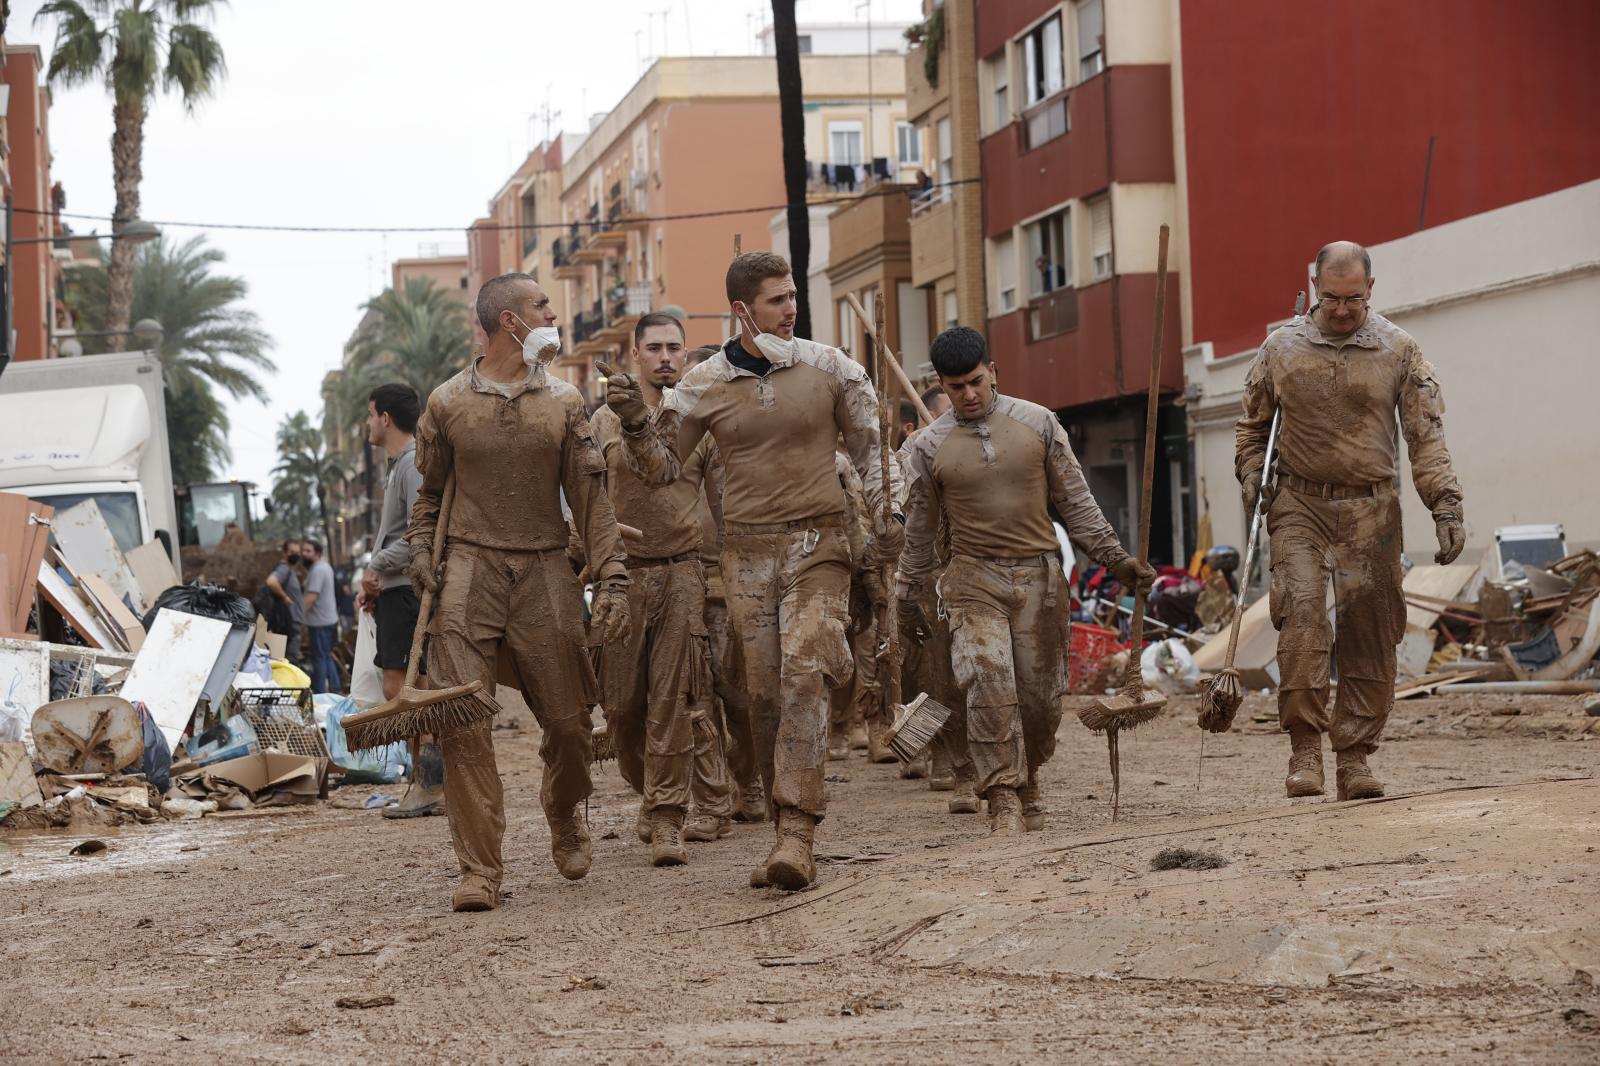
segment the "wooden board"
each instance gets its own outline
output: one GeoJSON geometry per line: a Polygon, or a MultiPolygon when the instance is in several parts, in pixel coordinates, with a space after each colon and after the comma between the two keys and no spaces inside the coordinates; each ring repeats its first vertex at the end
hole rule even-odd
{"type": "MultiPolygon", "coordinates": [[[[1424,597],[1430,601],[1455,601],[1469,584],[1479,569],[1477,565],[1457,563],[1448,566],[1428,565],[1417,565],[1404,575],[1403,590],[1408,598],[1424,597]]],[[[1437,620],[1440,612],[1425,606],[1407,604],[1407,626],[1429,631],[1437,620]]]]}
{"type": "Polygon", "coordinates": [[[58,611],[81,637],[94,648],[113,650],[120,648],[119,642],[99,616],[68,582],[45,563],[41,563],[38,572],[38,589],[48,603],[58,611]]]}
{"type": "Polygon", "coordinates": [[[137,618],[116,595],[99,575],[90,573],[81,575],[83,587],[124,648],[131,652],[138,652],[142,646],[145,636],[143,627],[137,618]]]}
{"type": "Polygon", "coordinates": [[[0,493],[0,555],[4,555],[7,574],[6,593],[0,599],[0,628],[15,633],[24,632],[34,603],[38,568],[49,537],[53,508],[14,493],[0,493]]]}
{"type": "Polygon", "coordinates": [[[158,541],[152,541],[126,553],[126,560],[140,588],[147,611],[165,590],[181,583],[165,547],[158,541]]]}
{"type": "Polygon", "coordinates": [[[121,691],[122,696],[132,702],[143,702],[170,745],[175,751],[177,742],[187,728],[201,694],[232,628],[227,621],[164,610],[159,611],[121,691]]]}
{"type": "Polygon", "coordinates": [[[27,748],[22,742],[0,742],[0,802],[14,803],[23,809],[42,805],[44,801],[40,791],[27,748]]]}
{"type": "Polygon", "coordinates": [[[136,613],[145,610],[144,600],[137,582],[95,501],[88,499],[58,513],[54,518],[52,526],[56,541],[66,559],[77,573],[94,573],[104,579],[119,599],[128,596],[136,613]]]}

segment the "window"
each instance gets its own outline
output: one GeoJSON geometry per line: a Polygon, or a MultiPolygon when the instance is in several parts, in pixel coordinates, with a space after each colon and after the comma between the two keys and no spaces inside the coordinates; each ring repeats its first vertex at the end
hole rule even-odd
{"type": "Polygon", "coordinates": [[[858,165],[864,163],[863,144],[863,123],[858,120],[832,122],[828,123],[830,152],[829,163],[834,164],[858,165]]]}
{"type": "Polygon", "coordinates": [[[1061,21],[1058,15],[1050,18],[1026,34],[1023,39],[1025,83],[1025,105],[1031,107],[1060,91],[1064,86],[1061,21]]]}
{"type": "Polygon", "coordinates": [[[1108,197],[1102,197],[1089,204],[1090,221],[1092,278],[1097,281],[1111,276],[1113,272],[1112,252],[1113,248],[1111,206],[1108,197]]]}
{"type": "Polygon", "coordinates": [[[988,60],[989,75],[991,88],[990,131],[997,130],[1007,125],[1011,120],[1009,97],[1009,64],[1007,51],[1002,50],[998,55],[988,60]]]}
{"type": "Polygon", "coordinates": [[[1017,264],[1015,242],[1012,235],[1008,234],[993,241],[991,252],[994,269],[995,286],[997,305],[1002,312],[1014,311],[1018,305],[1017,292],[1017,264]]]}
{"type": "Polygon", "coordinates": [[[944,328],[948,329],[959,324],[958,310],[958,302],[956,293],[953,289],[943,293],[943,308],[944,328]]]}
{"type": "Polygon", "coordinates": [[[797,35],[797,49],[799,54],[812,54],[812,35],[797,35]]]}
{"type": "Polygon", "coordinates": [[[938,152],[938,181],[941,187],[938,191],[938,199],[947,199],[950,194],[950,187],[953,180],[953,130],[951,119],[947,116],[939,119],[937,126],[938,152]]]}
{"type": "Polygon", "coordinates": [[[1030,283],[1029,296],[1036,297],[1069,286],[1071,282],[1070,223],[1068,210],[1062,209],[1026,226],[1030,283]]]}
{"type": "Polygon", "coordinates": [[[1059,97],[1044,104],[1027,114],[1025,132],[1025,148],[1033,149],[1070,131],[1069,100],[1065,97],[1059,97]]]}
{"type": "Polygon", "coordinates": [[[1105,69],[1104,54],[1104,17],[1103,0],[1077,0],[1077,32],[1078,80],[1083,81],[1100,73],[1105,69]]]}
{"type": "Polygon", "coordinates": [[[856,321],[853,309],[847,300],[836,301],[838,321],[837,343],[843,348],[849,350],[853,357],[856,346],[856,321]]]}
{"type": "Polygon", "coordinates": [[[920,133],[914,125],[901,121],[896,123],[897,160],[900,168],[920,167],[922,163],[922,150],[920,133]]]}

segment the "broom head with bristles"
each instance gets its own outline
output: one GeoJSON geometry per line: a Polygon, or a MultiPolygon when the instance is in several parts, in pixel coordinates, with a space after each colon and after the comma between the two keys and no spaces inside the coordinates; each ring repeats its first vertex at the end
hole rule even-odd
{"type": "Polygon", "coordinates": [[[1214,733],[1223,733],[1230,729],[1244,696],[1243,684],[1237,669],[1227,668],[1201,682],[1198,723],[1202,729],[1214,733]]]}
{"type": "Polygon", "coordinates": [[[931,743],[934,737],[950,718],[952,711],[922,692],[909,704],[897,708],[895,719],[887,734],[888,744],[897,757],[904,762],[911,763],[921,756],[931,743]]]}
{"type": "Polygon", "coordinates": [[[618,758],[614,738],[609,727],[603,725],[594,727],[592,731],[592,748],[591,763],[596,764],[618,758]]]}
{"type": "Polygon", "coordinates": [[[1099,699],[1078,711],[1079,721],[1093,732],[1109,731],[1114,732],[1137,727],[1159,716],[1167,704],[1167,697],[1162,693],[1145,690],[1136,693],[1125,690],[1123,694],[1099,699]]]}
{"type": "Polygon", "coordinates": [[[382,746],[423,734],[437,734],[492,719],[501,709],[490,695],[481,691],[483,682],[475,680],[463,685],[440,689],[403,688],[395,699],[345,718],[342,722],[348,745],[352,751],[382,746]]]}

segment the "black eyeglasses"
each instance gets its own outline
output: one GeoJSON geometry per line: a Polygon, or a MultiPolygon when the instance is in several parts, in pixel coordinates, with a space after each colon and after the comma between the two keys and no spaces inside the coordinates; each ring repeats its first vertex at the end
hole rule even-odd
{"type": "Polygon", "coordinates": [[[1341,306],[1346,306],[1353,310],[1359,310],[1365,306],[1368,298],[1361,296],[1350,296],[1346,297],[1327,295],[1321,295],[1318,301],[1320,306],[1331,309],[1341,306]]]}

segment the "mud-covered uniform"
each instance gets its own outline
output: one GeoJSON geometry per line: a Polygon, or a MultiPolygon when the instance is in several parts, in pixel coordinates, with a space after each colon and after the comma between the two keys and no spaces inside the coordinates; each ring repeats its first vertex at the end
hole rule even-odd
{"type": "Polygon", "coordinates": [[[690,455],[679,478],[664,488],[645,485],[630,471],[621,443],[622,427],[616,414],[602,405],[590,419],[595,439],[607,464],[608,492],[619,521],[636,528],[644,535],[628,551],[630,633],[626,639],[599,647],[602,701],[624,779],[644,797],[644,809],[686,812],[691,802],[692,763],[698,737],[710,741],[712,693],[709,642],[704,620],[704,585],[700,559],[701,529],[699,508],[709,442],[703,442],[690,455]]]}
{"type": "Polygon", "coordinates": [[[758,375],[737,340],[691,370],[666,397],[651,421],[624,437],[636,473],[649,484],[666,484],[678,477],[703,435],[713,436],[724,463],[722,578],[735,633],[742,652],[756,754],[772,805],[821,818],[826,804],[823,781],[826,750],[828,688],[849,680],[852,668],[846,633],[851,561],[845,526],[845,500],[832,457],[842,432],[852,464],[864,480],[867,503],[877,513],[882,493],[875,394],[861,367],[835,348],[796,338],[792,356],[770,362],[758,375]]]}
{"type": "Polygon", "coordinates": [[[1047,408],[997,393],[984,415],[968,420],[950,410],[909,442],[907,540],[897,592],[902,600],[919,600],[935,564],[935,544],[941,517],[948,526],[951,558],[936,588],[949,621],[954,679],[966,693],[967,739],[981,794],[996,786],[1022,789],[1053,753],[1067,676],[1070,596],[1048,507],[1053,502],[1073,541],[1104,566],[1113,566],[1128,556],[1088,489],[1065,430],[1047,408]]]}
{"type": "MultiPolygon", "coordinates": [[[[560,504],[563,490],[598,580],[626,582],[623,551],[603,479],[604,462],[594,442],[581,395],[574,387],[534,367],[522,381],[505,384],[481,376],[476,362],[432,392],[417,428],[417,467],[423,476],[407,536],[413,552],[425,558],[432,550],[441,499],[449,475],[455,475],[455,496],[446,537],[444,574],[430,631],[429,674],[440,687],[477,680],[493,693],[498,655],[510,655],[526,700],[543,730],[541,803],[547,816],[564,815],[590,794],[591,709],[599,692],[586,651],[581,589],[567,559],[568,529],[560,504]]],[[[500,883],[504,809],[489,720],[440,735],[445,762],[447,809],[455,851],[463,874],[500,883]]]]}
{"type": "Polygon", "coordinates": [[[1397,644],[1403,636],[1406,615],[1401,582],[1401,507],[1396,487],[1398,434],[1406,439],[1417,493],[1438,519],[1462,517],[1462,497],[1442,431],[1443,397],[1433,369],[1412,337],[1380,315],[1369,311],[1365,323],[1346,338],[1326,338],[1311,315],[1297,318],[1269,335],[1247,374],[1243,415],[1236,425],[1236,473],[1240,480],[1261,473],[1273,411],[1283,409],[1277,452],[1277,489],[1267,516],[1272,565],[1270,612],[1278,634],[1280,728],[1329,731],[1334,751],[1373,752],[1393,704],[1397,644]],[[1340,684],[1331,722],[1327,706],[1332,648],[1337,647],[1340,684]],[[1324,604],[1330,580],[1336,600],[1336,629],[1330,629],[1324,604]]]}
{"type": "Polygon", "coordinates": [[[701,529],[700,558],[705,585],[704,621],[710,645],[713,686],[717,698],[712,722],[719,736],[705,736],[696,731],[692,794],[695,807],[700,812],[723,818],[733,814],[738,798],[758,785],[758,776],[749,710],[737,643],[733,638],[721,572],[723,467],[715,441],[702,440],[707,451],[697,514],[701,529]]]}
{"type": "Polygon", "coordinates": [[[879,679],[877,613],[866,592],[863,582],[866,551],[872,528],[867,512],[862,479],[844,455],[835,452],[835,469],[846,498],[845,527],[851,554],[852,576],[847,634],[852,650],[853,678],[829,692],[829,731],[838,736],[853,727],[881,717],[882,687],[879,679]]]}

